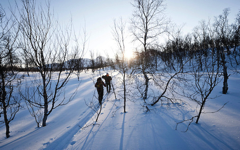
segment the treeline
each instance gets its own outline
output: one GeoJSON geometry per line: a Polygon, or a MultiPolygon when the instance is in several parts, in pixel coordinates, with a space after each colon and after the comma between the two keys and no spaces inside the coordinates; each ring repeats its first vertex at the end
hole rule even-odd
{"type": "Polygon", "coordinates": [[[207,60],[206,59],[209,55],[214,56],[217,64],[220,65],[225,61],[229,62],[229,63],[233,68],[240,64],[239,55],[240,57],[240,12],[233,23],[229,24],[228,16],[230,10],[226,8],[221,16],[215,17],[215,21],[211,24],[211,22],[202,21],[199,26],[194,29],[194,32],[185,36],[182,36],[180,31],[175,34],[172,32],[174,38],[169,38],[165,44],[156,46],[152,46],[146,51],[139,52],[135,52],[135,58],[131,61],[136,65],[140,65],[144,59],[149,63],[148,67],[153,67],[154,65],[157,69],[158,61],[156,60],[162,59],[160,60],[170,65],[173,60],[177,60],[177,62],[182,64],[186,59],[190,58],[190,62],[193,62],[194,59],[198,64],[201,70],[207,60]],[[226,58],[222,57],[226,53],[226,58]]]}
{"type": "Polygon", "coordinates": [[[189,122],[188,127],[194,121],[198,123],[206,102],[210,99],[211,94],[215,87],[223,80],[222,94],[226,94],[229,90],[228,83],[229,74],[228,69],[239,74],[240,56],[240,11],[231,24],[229,20],[229,9],[224,9],[222,14],[214,18],[214,22],[208,21],[201,21],[199,25],[193,31],[193,32],[183,36],[180,29],[170,28],[167,21],[159,23],[158,20],[164,20],[164,18],[157,20],[151,19],[158,16],[162,9],[158,11],[152,11],[163,7],[162,1],[158,0],[147,1],[141,0],[136,0],[134,4],[135,10],[131,24],[133,28],[132,32],[136,39],[141,44],[141,49],[135,52],[135,57],[130,61],[124,60],[125,43],[120,39],[124,39],[124,25],[120,23],[115,26],[116,40],[119,46],[120,54],[116,56],[115,61],[119,70],[123,77],[122,83],[123,87],[121,96],[124,100],[124,112],[126,112],[125,107],[126,99],[132,100],[135,96],[141,97],[144,101],[144,107],[150,112],[149,105],[153,106],[160,102],[166,101],[169,103],[179,102],[180,97],[196,102],[199,107],[198,114],[189,119],[181,121],[180,123],[187,121],[189,122]],[[156,39],[165,32],[168,38],[165,44],[158,45],[156,39]],[[154,93],[148,94],[152,90],[150,87],[152,83],[159,89],[160,95],[154,93]],[[126,71],[130,75],[131,85],[126,83],[126,71]],[[137,89],[137,93],[128,92],[131,86],[137,89]],[[159,28],[162,29],[159,33],[159,28]],[[149,32],[154,30],[154,33],[149,32]]]}

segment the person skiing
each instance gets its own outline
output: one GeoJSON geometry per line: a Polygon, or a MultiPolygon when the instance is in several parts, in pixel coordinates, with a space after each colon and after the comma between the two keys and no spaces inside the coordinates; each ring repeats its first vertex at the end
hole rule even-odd
{"type": "Polygon", "coordinates": [[[104,91],[103,86],[107,87],[106,86],[105,84],[102,80],[100,76],[97,80],[96,85],[95,83],[95,88],[96,86],[98,93],[98,97],[99,103],[101,106],[102,102],[103,96],[104,91]]]}
{"type": "Polygon", "coordinates": [[[105,82],[107,86],[107,92],[109,93],[111,90],[111,84],[110,83],[112,79],[111,75],[110,77],[108,73],[104,76],[101,77],[106,80],[105,81],[105,82]]]}

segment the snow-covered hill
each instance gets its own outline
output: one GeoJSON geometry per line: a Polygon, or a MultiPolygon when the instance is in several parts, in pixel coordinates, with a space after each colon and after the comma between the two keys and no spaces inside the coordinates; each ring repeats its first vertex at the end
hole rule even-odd
{"type": "MultiPolygon", "coordinates": [[[[86,73],[81,73],[81,82],[74,73],[67,87],[67,93],[71,93],[77,86],[79,82],[80,84],[77,94],[73,100],[65,106],[60,107],[53,111],[48,118],[46,127],[36,128],[36,124],[26,108],[20,111],[10,125],[10,138],[6,139],[4,126],[0,128],[0,149],[5,150],[10,150],[17,149],[22,150],[45,149],[49,150],[74,149],[104,149],[108,150],[119,149],[174,149],[181,150],[204,149],[224,149],[222,150],[232,149],[236,150],[240,148],[240,93],[239,89],[240,79],[239,75],[234,74],[229,77],[229,92],[225,95],[220,94],[222,86],[220,83],[214,90],[212,94],[221,96],[208,101],[205,107],[205,112],[213,112],[221,108],[224,103],[229,102],[220,112],[202,114],[199,124],[192,123],[186,133],[181,131],[185,131],[189,122],[186,122],[178,125],[178,129],[176,130],[176,123],[189,118],[196,114],[196,104],[183,102],[175,104],[161,103],[151,107],[149,106],[150,112],[146,113],[141,100],[135,100],[131,99],[127,101],[127,113],[123,113],[123,100],[118,94],[116,100],[114,93],[105,94],[101,113],[97,123],[95,122],[97,113],[93,110],[98,107],[97,94],[94,83],[98,77],[108,72],[113,78],[113,82],[117,91],[120,86],[118,79],[121,75],[111,70],[104,71],[96,71],[94,75],[90,71],[86,73]]],[[[67,97],[71,95],[64,95],[67,97]]]]}

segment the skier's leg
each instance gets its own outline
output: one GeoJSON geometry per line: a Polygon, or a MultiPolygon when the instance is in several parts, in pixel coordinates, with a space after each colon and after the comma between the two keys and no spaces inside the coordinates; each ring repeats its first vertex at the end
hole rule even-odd
{"type": "Polygon", "coordinates": [[[100,90],[99,92],[98,90],[98,96],[99,104],[101,104],[101,98],[102,100],[101,94],[100,90]]]}
{"type": "Polygon", "coordinates": [[[108,93],[108,84],[106,82],[107,91],[108,93]]]}
{"type": "Polygon", "coordinates": [[[100,94],[100,102],[98,103],[102,104],[103,94],[103,89],[100,94]]]}
{"type": "Polygon", "coordinates": [[[111,88],[109,82],[107,85],[107,92],[109,93],[111,88]]]}

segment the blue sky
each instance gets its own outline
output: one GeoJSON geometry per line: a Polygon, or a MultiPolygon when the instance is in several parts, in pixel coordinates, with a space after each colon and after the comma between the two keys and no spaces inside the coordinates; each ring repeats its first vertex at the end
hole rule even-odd
{"type": "MultiPolygon", "coordinates": [[[[112,36],[113,20],[122,17],[127,23],[131,17],[133,10],[131,3],[134,0],[50,0],[51,6],[54,10],[54,14],[61,24],[67,24],[72,17],[73,26],[78,34],[85,27],[89,38],[88,45],[88,50],[94,50],[96,54],[103,55],[109,53],[112,57],[116,52],[117,48],[112,36]]],[[[240,9],[240,0],[165,0],[166,8],[165,12],[167,17],[169,17],[172,21],[178,25],[184,25],[183,29],[184,33],[188,33],[192,32],[192,29],[198,25],[199,21],[203,20],[214,19],[214,16],[217,16],[221,14],[224,8],[230,8],[230,14],[229,19],[234,18],[240,9]]],[[[10,2],[13,6],[15,0],[7,0],[3,0],[0,2],[4,9],[8,8],[10,2]]],[[[127,49],[134,49],[131,42],[130,37],[129,39],[127,49]]],[[[85,57],[89,57],[87,53],[85,57]]]]}

